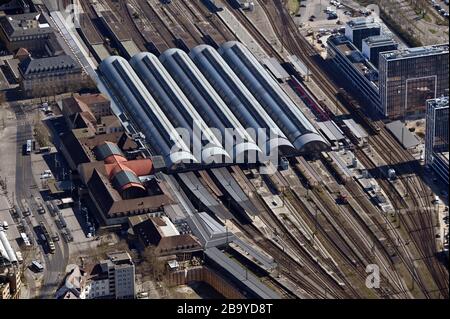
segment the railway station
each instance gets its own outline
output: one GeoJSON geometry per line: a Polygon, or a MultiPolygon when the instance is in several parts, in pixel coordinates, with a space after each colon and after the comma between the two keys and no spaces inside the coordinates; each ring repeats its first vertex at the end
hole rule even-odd
{"type": "MultiPolygon", "coordinates": [[[[67,7],[73,0],[12,0],[2,19],[19,20],[25,11],[32,17],[46,16],[49,27],[67,52],[94,85],[78,90],[65,86],[67,92],[57,96],[16,101],[13,82],[21,80],[16,64],[36,43],[17,48],[0,43],[0,87],[6,91],[0,112],[0,143],[11,152],[0,152],[0,262],[0,299],[17,295],[33,298],[85,299],[123,296],[119,290],[129,291],[130,298],[161,298],[342,299],[448,298],[448,192],[443,188],[448,170],[448,108],[429,110],[426,121],[419,117],[404,125],[378,114],[376,108],[365,106],[379,103],[376,55],[395,43],[383,36],[387,34],[397,41],[399,36],[378,17],[355,3],[329,1],[239,0],[79,0],[80,8],[67,7]],[[111,254],[118,257],[116,272],[93,270],[93,264],[111,254]],[[382,282],[379,288],[367,289],[367,265],[378,265],[382,282]],[[26,285],[15,291],[2,274],[3,268],[14,269],[26,285]],[[377,25],[355,24],[341,27],[348,20],[371,14],[377,25]],[[62,283],[66,292],[54,295],[62,283]],[[48,133],[49,141],[44,146],[43,133],[48,133]],[[335,11],[339,19],[326,19],[335,11]],[[128,272],[125,280],[117,270],[128,272]]],[[[405,91],[416,101],[432,97],[425,88],[430,78],[405,91]]],[[[54,43],[47,43],[42,55],[44,59],[61,49],[54,43]]],[[[439,59],[427,63],[445,74],[448,64],[439,59]]],[[[419,58],[423,48],[407,48],[419,58]]],[[[401,40],[398,47],[411,44],[401,40]]],[[[55,79],[55,87],[65,83],[55,79]]]]}
{"type": "Polygon", "coordinates": [[[175,157],[175,162],[170,152],[169,143],[153,146],[157,153],[170,161],[168,166],[190,159],[205,165],[241,163],[255,164],[260,161],[266,161],[267,147],[271,150],[273,144],[283,152],[282,156],[292,156],[304,153],[317,153],[329,148],[329,144],[320,134],[301,111],[243,45],[236,42],[226,44],[219,51],[229,62],[228,64],[213,47],[203,46],[195,48],[190,56],[179,49],[169,49],[162,54],[159,59],[151,53],[138,53],[129,62],[119,57],[110,57],[101,63],[100,70],[104,79],[109,85],[110,95],[115,96],[124,109],[143,131],[150,144],[154,144],[157,136],[164,136],[168,142],[178,128],[185,128],[189,133],[188,141],[180,139],[181,151],[175,157]],[[270,135],[265,137],[262,147],[256,144],[262,137],[248,133],[247,127],[253,128],[253,132],[267,127],[270,135]],[[243,78],[244,67],[253,72],[250,78],[243,78]],[[231,145],[227,138],[230,128],[235,135],[231,145]],[[147,117],[153,124],[152,128],[142,117],[143,113],[152,115],[147,117]],[[154,117],[155,111],[164,114],[162,118],[154,117]],[[142,107],[138,102],[145,98],[146,106],[142,107]],[[236,74],[231,68],[242,67],[236,74]],[[231,52],[239,52],[237,56],[231,55],[227,49],[231,52]],[[266,150],[265,154],[261,154],[261,148],[266,150]],[[136,101],[132,105],[128,101],[136,101]],[[227,93],[234,92],[230,97],[227,93]],[[269,114],[275,121],[271,121],[269,114]]]}

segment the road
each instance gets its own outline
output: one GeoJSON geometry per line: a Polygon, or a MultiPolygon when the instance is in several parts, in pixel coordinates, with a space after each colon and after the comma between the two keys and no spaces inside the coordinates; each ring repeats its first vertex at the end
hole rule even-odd
{"type": "MultiPolygon", "coordinates": [[[[16,183],[15,194],[16,202],[22,210],[22,199],[26,200],[33,214],[25,218],[31,230],[42,221],[46,226],[51,231],[53,222],[49,214],[41,215],[37,214],[37,204],[34,198],[40,198],[40,193],[33,177],[32,168],[31,156],[22,156],[22,146],[27,140],[32,138],[32,127],[23,110],[19,108],[15,108],[16,116],[18,124],[17,129],[17,150],[18,154],[16,162],[16,183]]],[[[60,283],[69,259],[69,249],[67,243],[62,240],[55,243],[56,249],[55,254],[45,254],[41,245],[39,248],[44,256],[45,270],[41,290],[38,297],[45,298],[52,298],[56,290],[60,283]]],[[[39,242],[36,234],[32,232],[35,238],[34,242],[39,242]]]]}

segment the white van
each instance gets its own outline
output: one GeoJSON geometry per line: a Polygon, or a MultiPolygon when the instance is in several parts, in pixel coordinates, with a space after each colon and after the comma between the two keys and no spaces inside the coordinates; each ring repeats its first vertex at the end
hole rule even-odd
{"type": "Polygon", "coordinates": [[[3,224],[2,225],[5,230],[7,230],[9,226],[7,222],[8,221],[3,221],[3,224]]]}

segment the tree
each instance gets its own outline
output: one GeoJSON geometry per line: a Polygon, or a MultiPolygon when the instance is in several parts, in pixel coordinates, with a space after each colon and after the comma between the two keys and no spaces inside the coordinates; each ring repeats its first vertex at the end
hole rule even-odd
{"type": "Polygon", "coordinates": [[[149,246],[145,248],[143,254],[142,252],[143,261],[142,265],[143,267],[142,271],[143,275],[147,275],[151,277],[154,281],[162,281],[166,273],[166,269],[165,264],[158,256],[157,251],[155,246],[149,246]]]}
{"type": "Polygon", "coordinates": [[[34,120],[34,130],[35,138],[40,147],[45,147],[49,145],[50,140],[48,131],[46,127],[39,117],[39,114],[37,114],[34,120]]]}

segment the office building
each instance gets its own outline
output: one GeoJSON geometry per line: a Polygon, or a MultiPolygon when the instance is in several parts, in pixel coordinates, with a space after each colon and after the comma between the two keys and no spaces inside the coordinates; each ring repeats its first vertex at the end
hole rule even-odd
{"type": "Polygon", "coordinates": [[[379,54],[382,52],[395,50],[398,48],[398,44],[391,36],[387,35],[380,35],[376,36],[373,36],[363,39],[362,44],[362,53],[377,69],[379,64],[379,54]]]}
{"type": "Polygon", "coordinates": [[[442,180],[448,184],[449,162],[449,104],[448,97],[442,97],[440,98],[432,99],[426,101],[427,108],[426,117],[425,155],[426,164],[434,170],[442,180]]]}
{"type": "Polygon", "coordinates": [[[135,282],[135,266],[130,256],[126,251],[110,253],[107,255],[108,259],[103,260],[95,264],[89,264],[83,269],[75,265],[66,276],[64,283],[58,290],[55,297],[59,299],[134,299],[136,295],[135,282]]]}
{"type": "Polygon", "coordinates": [[[448,79],[449,71],[449,65],[448,44],[411,48],[399,50],[383,52],[379,54],[379,83],[381,103],[380,112],[386,116],[392,119],[415,117],[423,117],[425,113],[426,100],[435,98],[443,95],[448,97],[449,91],[449,83],[448,79]]]}
{"type": "Polygon", "coordinates": [[[362,41],[366,38],[372,36],[376,36],[381,34],[381,28],[379,24],[374,22],[373,19],[361,18],[351,19],[346,25],[345,28],[345,35],[355,46],[358,50],[362,51],[362,41]]]}
{"type": "MultiPolygon", "coordinates": [[[[104,289],[105,293],[114,298],[119,299],[134,299],[136,295],[135,286],[135,267],[130,255],[126,252],[116,252],[108,254],[108,259],[100,261],[100,267],[101,271],[99,275],[103,274],[106,277],[98,277],[106,278],[102,280],[108,281],[108,289],[104,289]]],[[[95,287],[99,286],[94,283],[93,287],[95,292],[95,287]]],[[[100,286],[106,282],[101,282],[100,285],[100,286]]]]}
{"type": "Polygon", "coordinates": [[[355,95],[357,94],[363,100],[367,101],[368,105],[366,106],[374,107],[378,109],[380,105],[378,82],[378,73],[376,68],[369,62],[349,39],[344,36],[330,36],[327,41],[328,47],[328,57],[334,64],[337,72],[341,72],[346,78],[353,89],[355,95]]]}

